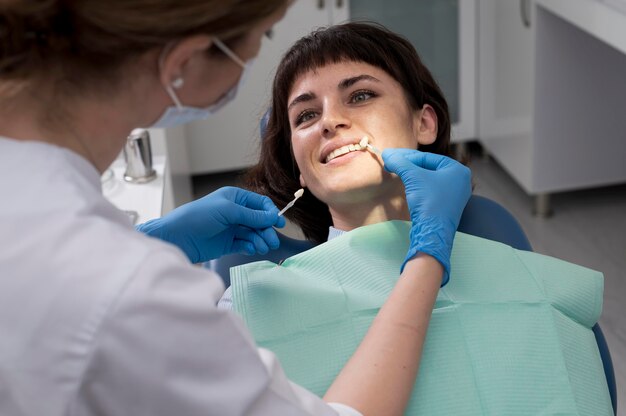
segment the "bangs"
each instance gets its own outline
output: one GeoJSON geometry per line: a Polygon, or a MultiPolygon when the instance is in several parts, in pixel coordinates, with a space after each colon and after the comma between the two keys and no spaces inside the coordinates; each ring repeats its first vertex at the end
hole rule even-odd
{"type": "Polygon", "coordinates": [[[298,77],[305,73],[316,70],[327,65],[345,62],[363,62],[384,70],[397,81],[404,79],[407,74],[400,74],[397,69],[402,67],[396,63],[403,60],[402,54],[397,52],[406,50],[406,45],[400,43],[394,48],[390,48],[382,43],[374,36],[371,27],[377,27],[384,29],[381,25],[370,24],[360,31],[358,26],[352,26],[348,31],[345,26],[340,25],[317,30],[310,35],[297,41],[287,53],[279,70],[276,79],[281,79],[288,92],[298,77]]]}

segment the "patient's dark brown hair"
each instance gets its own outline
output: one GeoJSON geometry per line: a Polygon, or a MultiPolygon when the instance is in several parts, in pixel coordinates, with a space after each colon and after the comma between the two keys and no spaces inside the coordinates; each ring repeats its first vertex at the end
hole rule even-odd
{"type": "MultiPolygon", "coordinates": [[[[244,177],[246,186],[253,191],[269,196],[280,208],[292,200],[294,192],[300,188],[299,176],[300,172],[291,149],[291,133],[287,107],[288,96],[296,79],[302,74],[329,64],[345,61],[352,62],[363,62],[384,70],[402,86],[408,102],[413,110],[418,110],[428,103],[436,111],[438,122],[438,133],[434,144],[420,146],[420,150],[449,156],[450,120],[448,106],[441,90],[409,41],[377,24],[367,23],[348,23],[318,30],[300,39],[287,51],[279,65],[274,80],[271,106],[267,125],[261,144],[260,160],[244,177]]],[[[328,206],[309,192],[305,192],[304,196],[284,215],[301,228],[306,238],[316,243],[327,241],[328,227],[333,225],[328,206]]]]}

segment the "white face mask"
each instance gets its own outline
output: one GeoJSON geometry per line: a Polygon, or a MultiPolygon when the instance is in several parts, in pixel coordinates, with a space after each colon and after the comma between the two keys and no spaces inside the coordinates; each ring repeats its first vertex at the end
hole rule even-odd
{"type": "MultiPolygon", "coordinates": [[[[238,57],[234,52],[218,39],[214,38],[213,40],[216,46],[224,53],[244,69],[243,70],[237,83],[232,87],[220,98],[216,102],[205,108],[192,107],[183,105],[177,96],[174,90],[178,88],[182,87],[183,81],[180,77],[170,85],[165,86],[165,90],[171,98],[175,105],[167,107],[161,116],[150,128],[165,128],[188,123],[197,120],[205,119],[219,110],[235,98],[238,90],[243,84],[253,63],[254,59],[245,62],[238,57]]],[[[163,51],[162,58],[163,56],[167,49],[163,51]]]]}

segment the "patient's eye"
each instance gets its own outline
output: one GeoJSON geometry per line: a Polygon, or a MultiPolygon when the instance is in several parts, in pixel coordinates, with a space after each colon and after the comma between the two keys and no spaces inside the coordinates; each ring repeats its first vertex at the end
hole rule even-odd
{"type": "Polygon", "coordinates": [[[358,90],[353,93],[350,97],[350,102],[355,103],[365,101],[372,98],[377,96],[378,95],[374,92],[369,90],[358,90]]]}
{"type": "Polygon", "coordinates": [[[295,121],[295,125],[297,126],[303,123],[312,119],[316,116],[316,112],[309,110],[304,110],[296,117],[295,121]]]}

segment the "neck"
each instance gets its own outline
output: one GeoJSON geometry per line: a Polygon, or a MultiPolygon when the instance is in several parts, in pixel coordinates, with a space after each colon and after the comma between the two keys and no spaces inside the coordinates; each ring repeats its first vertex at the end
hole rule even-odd
{"type": "Polygon", "coordinates": [[[127,136],[136,125],[132,120],[133,111],[131,102],[122,98],[109,97],[107,100],[87,99],[80,101],[65,102],[63,106],[51,102],[22,94],[0,102],[0,136],[23,141],[38,141],[53,144],[70,150],[82,156],[94,166],[99,172],[103,172],[113,161],[123,148],[127,136]]]}
{"type": "Polygon", "coordinates": [[[329,207],[334,227],[341,230],[348,231],[363,226],[391,220],[410,220],[410,217],[402,184],[398,179],[388,192],[367,199],[367,202],[360,201],[348,204],[334,204],[329,207]]]}

